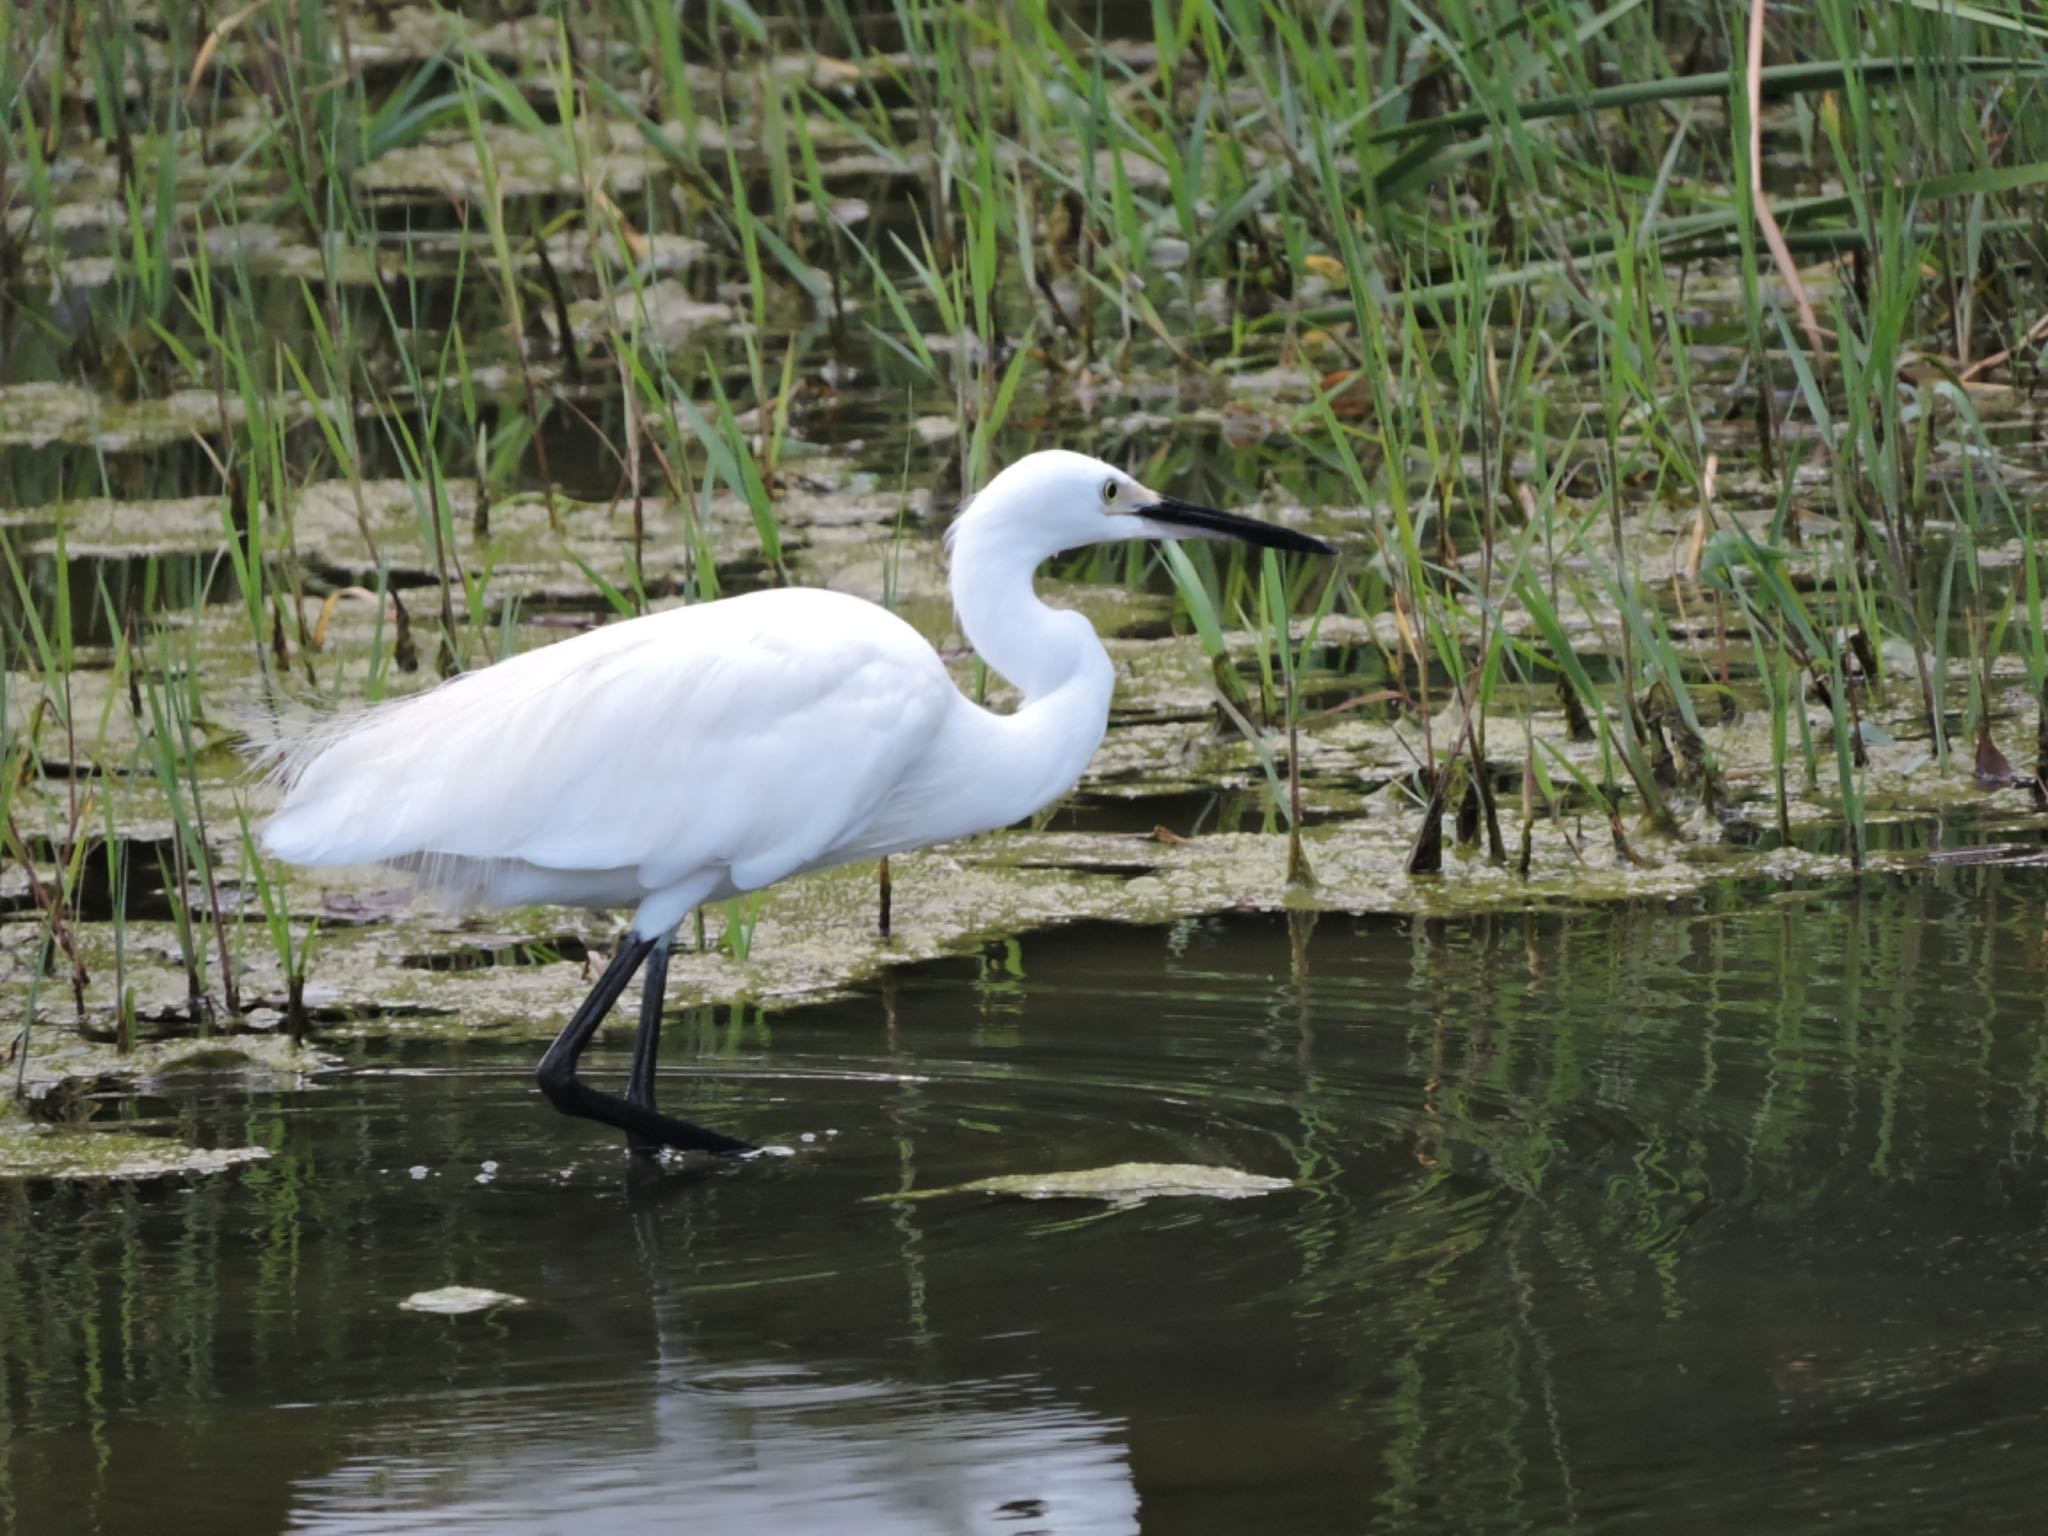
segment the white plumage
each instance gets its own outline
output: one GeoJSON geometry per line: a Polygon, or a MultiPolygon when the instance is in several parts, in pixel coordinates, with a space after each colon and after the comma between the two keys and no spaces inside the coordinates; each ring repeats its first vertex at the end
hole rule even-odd
{"type": "MultiPolygon", "coordinates": [[[[273,753],[286,795],[261,835],[269,853],[300,864],[389,863],[460,899],[491,905],[550,903],[636,909],[628,953],[660,954],[691,907],[800,873],[961,837],[1022,819],[1070,790],[1105,732],[1114,673],[1086,618],[1045,606],[1032,591],[1032,572],[1050,555],[1081,544],[1139,537],[1223,536],[1327,554],[1320,540],[1159,496],[1102,461],[1056,450],[1029,456],[997,476],[949,530],[952,590],[961,627],[986,662],[1024,695],[1013,715],[991,713],[961,695],[930,645],[900,618],[856,597],[811,588],[764,591],[614,624],[456,678],[432,691],[287,735],[273,753]]],[[[642,1022],[648,1064],[624,1103],[573,1085],[574,1058],[631,974],[609,974],[548,1057],[565,1071],[543,1085],[559,1105],[653,1137],[652,1124],[612,1113],[652,1097],[652,1032],[658,1028],[658,970],[650,969],[642,1022]]],[[[663,1130],[696,1130],[659,1116],[663,1130]]]]}
{"type": "Polygon", "coordinates": [[[933,649],[897,617],[854,596],[784,588],[618,623],[511,659],[361,715],[314,743],[263,838],[270,852],[299,863],[393,863],[413,867],[431,884],[494,906],[540,902],[633,907],[705,869],[720,872],[720,895],[756,888],[795,872],[856,857],[913,777],[918,756],[958,695],[933,649]]]}

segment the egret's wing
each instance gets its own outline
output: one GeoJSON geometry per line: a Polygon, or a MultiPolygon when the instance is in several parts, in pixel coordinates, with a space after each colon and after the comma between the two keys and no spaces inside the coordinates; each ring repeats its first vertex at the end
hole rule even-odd
{"type": "Polygon", "coordinates": [[[639,868],[649,888],[709,866],[730,867],[734,884],[750,888],[817,861],[858,836],[927,743],[949,701],[958,697],[933,651],[905,624],[870,603],[821,591],[777,591],[669,611],[531,652],[341,723],[286,757],[287,796],[263,835],[271,852],[302,863],[350,863],[440,857],[516,861],[559,870],[639,868]]]}

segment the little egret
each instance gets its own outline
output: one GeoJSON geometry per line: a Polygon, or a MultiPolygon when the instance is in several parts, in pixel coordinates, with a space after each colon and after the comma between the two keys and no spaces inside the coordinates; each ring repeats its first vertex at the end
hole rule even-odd
{"type": "Polygon", "coordinates": [[[813,588],[765,590],[616,623],[455,678],[428,692],[285,733],[271,751],[285,796],[261,836],[272,855],[308,865],[385,864],[467,904],[633,907],[632,925],[600,979],[538,1064],[538,1087],[558,1110],[620,1128],[636,1153],[667,1147],[733,1154],[748,1144],[657,1112],[654,1075],[669,953],[678,924],[695,908],[799,874],[947,841],[1017,822],[1060,798],[1078,781],[1106,732],[1114,668],[1087,618],[1040,602],[1033,571],[1050,556],[1079,546],[1131,539],[1230,538],[1281,550],[1333,554],[1321,539],[1161,495],[1101,460],[1057,449],[1029,455],[997,474],[948,529],[951,592],[961,629],[984,661],[1023,694],[1013,714],[994,714],[961,695],[934,649],[902,619],[862,598],[813,588]],[[580,1083],[576,1063],[600,1024],[643,964],[646,969],[632,1066],[624,1099],[580,1083]]]}

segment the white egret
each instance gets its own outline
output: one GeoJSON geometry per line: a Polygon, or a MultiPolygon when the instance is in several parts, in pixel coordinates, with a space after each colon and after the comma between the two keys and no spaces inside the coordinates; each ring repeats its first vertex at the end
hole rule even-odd
{"type": "Polygon", "coordinates": [[[616,623],[455,678],[428,692],[289,733],[273,750],[284,801],[261,831],[266,850],[295,864],[389,864],[462,901],[489,906],[548,904],[634,908],[633,924],[601,978],[539,1063],[538,1087],[557,1109],[625,1130],[630,1148],[745,1152],[747,1143],[658,1113],[654,1074],[669,950],[680,921],[701,903],[752,891],[794,875],[951,840],[1017,822],[1061,797],[1078,781],[1106,732],[1114,669],[1087,618],[1040,602],[1032,574],[1050,556],[1082,545],[1141,538],[1223,537],[1284,550],[1332,554],[1321,539],[1160,495],[1104,461],[1062,450],[1028,455],[998,474],[948,529],[951,592],[960,626],[983,660],[1024,696],[1014,714],[995,714],[962,696],[929,643],[899,617],[858,597],[817,589],[766,590],[616,623]],[[646,969],[634,1058],[623,1100],[580,1083],[576,1063],[597,1028],[643,963],[646,969]]]}

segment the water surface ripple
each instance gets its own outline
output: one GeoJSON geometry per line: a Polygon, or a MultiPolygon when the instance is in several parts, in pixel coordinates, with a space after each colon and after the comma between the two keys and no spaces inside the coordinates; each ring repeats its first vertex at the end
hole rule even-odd
{"type": "MultiPolygon", "coordinates": [[[[682,1113],[794,1152],[736,1168],[634,1174],[601,1133],[543,1110],[521,1057],[496,1044],[394,1041],[291,1093],[196,1077],[106,1107],[212,1143],[268,1145],[270,1162],[193,1184],[0,1189],[0,1526],[24,1532],[755,1530],[822,1532],[1644,1531],[2022,1529],[2048,1490],[2043,1128],[2048,1092],[2043,871],[1960,867],[1828,895],[1739,885],[1681,903],[1454,921],[1226,919],[1157,930],[1081,927],[914,969],[847,1001],[778,1014],[725,1010],[677,1017],[663,1099],[682,1113]],[[1132,1160],[1213,1162],[1301,1180],[1298,1190],[1239,1203],[870,1202],[875,1193],[1132,1160]],[[527,1306],[450,1320],[399,1311],[405,1295],[454,1282],[516,1293],[527,1306]]],[[[594,1051],[599,1072],[624,1075],[623,1026],[594,1051]]]]}

